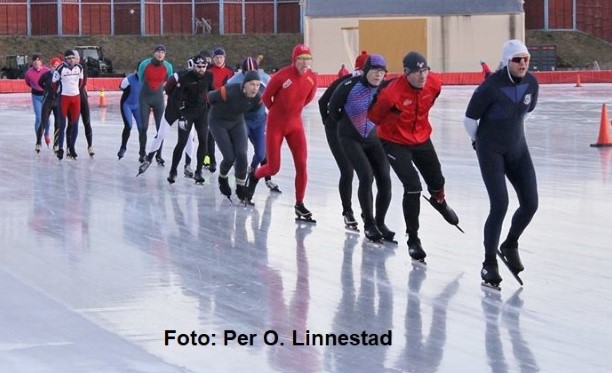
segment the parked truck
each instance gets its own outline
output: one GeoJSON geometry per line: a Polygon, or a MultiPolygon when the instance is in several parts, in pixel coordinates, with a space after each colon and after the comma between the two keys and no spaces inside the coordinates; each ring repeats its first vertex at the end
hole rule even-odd
{"type": "Polygon", "coordinates": [[[79,54],[81,59],[81,63],[87,70],[88,77],[121,77],[126,75],[124,73],[118,72],[114,69],[112,61],[110,58],[104,56],[102,47],[98,46],[76,46],[75,49],[79,54]]]}
{"type": "Polygon", "coordinates": [[[0,73],[1,79],[23,79],[26,72],[30,66],[29,56],[25,55],[7,55],[5,62],[5,66],[1,68],[0,73]]]}

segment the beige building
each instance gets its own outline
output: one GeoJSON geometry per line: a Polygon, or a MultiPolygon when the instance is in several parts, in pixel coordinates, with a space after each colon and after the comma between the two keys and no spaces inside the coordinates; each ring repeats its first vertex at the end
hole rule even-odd
{"type": "Polygon", "coordinates": [[[455,72],[480,71],[479,60],[484,59],[494,70],[501,58],[501,46],[507,39],[525,39],[524,14],[522,0],[431,0],[425,1],[403,0],[304,0],[304,42],[311,47],[313,54],[313,69],[322,74],[336,73],[343,64],[352,69],[356,55],[363,49],[371,53],[382,53],[386,58],[390,72],[402,72],[402,57],[410,50],[417,50],[425,55],[432,69],[439,72],[455,72]]]}

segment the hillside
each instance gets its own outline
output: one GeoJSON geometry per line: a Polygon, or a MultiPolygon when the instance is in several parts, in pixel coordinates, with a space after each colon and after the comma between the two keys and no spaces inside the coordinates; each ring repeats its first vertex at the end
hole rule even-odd
{"type": "Polygon", "coordinates": [[[42,53],[46,60],[55,55],[63,55],[64,51],[78,45],[95,45],[102,46],[106,55],[112,59],[116,69],[123,71],[130,71],[134,69],[136,63],[144,58],[152,56],[153,47],[158,44],[164,44],[167,49],[167,59],[179,68],[185,65],[188,58],[203,49],[210,49],[215,46],[222,46],[226,51],[228,65],[233,66],[241,62],[244,57],[250,56],[264,55],[263,67],[270,69],[274,67],[281,67],[290,63],[291,51],[294,45],[303,41],[303,36],[299,34],[279,34],[277,35],[199,35],[154,37],[122,36],[70,37],[37,37],[33,38],[17,37],[10,37],[0,38],[0,63],[4,66],[5,56],[11,54],[25,54],[42,53]]]}
{"type": "MultiPolygon", "coordinates": [[[[283,66],[290,63],[290,56],[292,47],[303,40],[302,34],[280,34],[276,35],[200,35],[153,37],[126,36],[73,37],[38,37],[34,38],[14,37],[0,38],[0,64],[4,65],[4,59],[7,54],[31,54],[35,52],[41,52],[47,59],[77,45],[100,45],[113,60],[117,70],[130,71],[140,59],[151,56],[153,47],[157,44],[165,44],[168,50],[167,58],[178,67],[184,66],[186,60],[197,51],[219,45],[225,47],[228,58],[228,65],[234,66],[248,55],[265,55],[263,67],[267,69],[283,66]]],[[[591,69],[593,60],[597,60],[602,69],[612,69],[612,45],[582,32],[553,32],[527,31],[527,45],[557,45],[557,65],[559,69],[591,69]]]]}
{"type": "Polygon", "coordinates": [[[557,45],[557,69],[592,69],[593,61],[597,60],[601,69],[612,69],[612,44],[582,32],[558,31],[553,32],[531,31],[527,31],[526,39],[527,45],[557,45]]]}

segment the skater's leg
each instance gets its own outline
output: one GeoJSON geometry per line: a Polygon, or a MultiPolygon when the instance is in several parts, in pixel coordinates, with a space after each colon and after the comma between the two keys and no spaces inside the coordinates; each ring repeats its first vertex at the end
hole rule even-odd
{"type": "Polygon", "coordinates": [[[533,164],[529,153],[526,145],[520,157],[507,165],[507,176],[516,191],[519,203],[519,207],[513,215],[510,229],[508,235],[508,239],[517,243],[519,238],[534,216],[538,208],[538,197],[536,176],[533,164]]]}
{"type": "Polygon", "coordinates": [[[361,213],[366,229],[370,226],[375,225],[373,209],[373,197],[372,186],[374,175],[372,168],[361,140],[356,140],[351,137],[340,135],[339,141],[350,163],[354,169],[359,179],[358,196],[361,209],[361,213]]]}
{"type": "Polygon", "coordinates": [[[171,176],[172,174],[176,175],[177,171],[178,165],[182,157],[183,152],[189,137],[189,133],[191,130],[193,123],[188,120],[185,125],[185,129],[178,128],[178,134],[177,143],[174,149],[173,154],[171,167],[170,172],[171,176]]]}
{"type": "Polygon", "coordinates": [[[88,97],[86,90],[81,90],[80,95],[80,112],[83,123],[86,140],[88,145],[88,149],[92,147],[92,128],[91,124],[90,111],[88,97]]]}
{"type": "Polygon", "coordinates": [[[479,146],[477,153],[482,177],[489,197],[490,207],[489,213],[484,226],[484,236],[485,260],[491,261],[496,258],[496,254],[498,246],[503,222],[509,204],[505,176],[505,169],[503,155],[495,151],[487,149],[483,146],[479,146]]]}
{"type": "Polygon", "coordinates": [[[241,181],[243,185],[245,180],[246,182],[248,162],[247,157],[247,152],[248,144],[245,126],[241,124],[237,125],[230,129],[229,133],[233,147],[233,149],[235,156],[235,175],[237,182],[241,181]]]}
{"type": "Polygon", "coordinates": [[[198,138],[198,145],[196,155],[196,172],[201,174],[203,165],[203,160],[206,153],[208,137],[209,135],[209,128],[207,118],[207,111],[204,116],[202,121],[197,121],[195,124],[196,133],[198,138]]]}
{"type": "Polygon", "coordinates": [[[338,138],[337,123],[330,120],[325,127],[326,138],[330,149],[339,169],[340,175],[338,184],[338,188],[343,210],[343,213],[352,213],[352,198],[353,166],[346,156],[338,138]]]}
{"type": "Polygon", "coordinates": [[[265,126],[262,122],[262,124],[256,127],[247,127],[247,131],[248,137],[253,146],[254,153],[250,165],[253,170],[257,168],[265,158],[265,126]]]}
{"type": "Polygon", "coordinates": [[[31,94],[31,100],[33,108],[33,110],[35,115],[34,128],[35,135],[39,134],[38,133],[38,130],[42,123],[41,120],[42,116],[41,116],[43,101],[43,95],[37,95],[31,94]]]}
{"type": "Polygon", "coordinates": [[[229,171],[235,162],[236,156],[234,152],[234,148],[229,133],[228,129],[225,123],[217,123],[211,121],[209,124],[209,137],[210,135],[214,136],[216,142],[222,154],[222,160],[220,164],[219,171],[220,175],[228,175],[229,171]]]}
{"type": "Polygon", "coordinates": [[[293,157],[294,164],[296,171],[295,181],[296,199],[297,204],[303,203],[307,182],[307,144],[303,127],[299,127],[286,135],[287,143],[293,157]]]}

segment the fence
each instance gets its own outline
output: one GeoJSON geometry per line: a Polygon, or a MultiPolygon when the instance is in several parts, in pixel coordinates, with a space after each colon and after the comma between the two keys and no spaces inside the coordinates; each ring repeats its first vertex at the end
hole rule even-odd
{"type": "Polygon", "coordinates": [[[257,34],[302,33],[302,1],[298,0],[112,0],[0,0],[0,36],[80,36],[103,35],[139,35],[143,36],[195,34],[199,32],[222,34],[257,34]]]}

